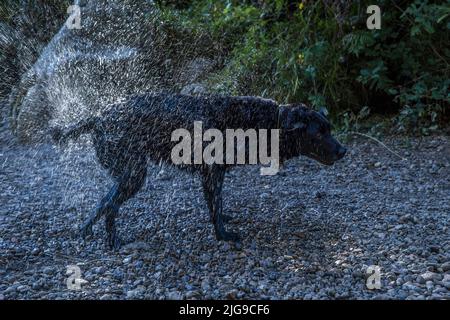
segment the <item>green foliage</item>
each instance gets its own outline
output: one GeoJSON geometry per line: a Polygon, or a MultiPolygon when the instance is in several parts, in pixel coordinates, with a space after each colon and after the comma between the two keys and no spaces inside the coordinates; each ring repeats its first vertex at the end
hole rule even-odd
{"type": "Polygon", "coordinates": [[[372,114],[394,115],[397,131],[416,129],[416,123],[425,129],[422,134],[438,128],[448,114],[449,92],[449,56],[450,2],[418,0],[414,1],[378,1],[382,15],[381,30],[368,30],[366,26],[366,9],[371,1],[358,1],[348,2],[325,0],[320,1],[264,0],[237,1],[233,0],[200,0],[195,1],[185,1],[182,10],[168,4],[162,5],[168,19],[180,23],[189,28],[204,30],[227,49],[227,61],[224,69],[209,79],[210,83],[217,91],[235,94],[250,94],[270,97],[284,103],[299,101],[309,102],[315,107],[326,105],[338,122],[345,128],[344,115],[359,115],[364,106],[370,108],[372,114]]]}

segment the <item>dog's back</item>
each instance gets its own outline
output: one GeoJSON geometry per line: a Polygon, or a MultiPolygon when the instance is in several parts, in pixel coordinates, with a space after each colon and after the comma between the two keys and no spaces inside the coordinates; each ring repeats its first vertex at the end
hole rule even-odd
{"type": "MultiPolygon", "coordinates": [[[[133,95],[129,100],[111,107],[102,117],[102,122],[111,129],[121,129],[120,123],[129,124],[140,124],[138,129],[145,129],[145,124],[153,124],[153,128],[187,128],[193,127],[193,121],[202,121],[205,129],[214,128],[221,130],[228,128],[266,128],[274,126],[273,117],[276,113],[278,105],[272,100],[254,97],[234,97],[214,95],[200,96],[153,94],[133,95]]],[[[155,133],[155,129],[149,132],[155,133]]]]}
{"type": "MultiPolygon", "coordinates": [[[[251,97],[236,97],[210,96],[195,97],[184,95],[164,95],[144,94],[133,97],[125,102],[112,106],[101,118],[94,131],[94,142],[100,162],[108,169],[112,166],[123,166],[129,159],[143,155],[157,163],[161,161],[171,162],[171,151],[176,142],[171,141],[172,132],[181,128],[187,130],[193,136],[194,122],[200,121],[204,130],[214,128],[225,132],[225,129],[270,128],[276,125],[274,118],[277,108],[276,103],[270,100],[251,97]]],[[[188,169],[196,169],[195,165],[188,169]]]]}

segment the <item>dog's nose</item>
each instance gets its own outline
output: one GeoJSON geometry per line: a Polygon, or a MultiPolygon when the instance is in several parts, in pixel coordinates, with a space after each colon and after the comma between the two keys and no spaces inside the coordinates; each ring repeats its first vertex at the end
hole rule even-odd
{"type": "Polygon", "coordinates": [[[338,157],[340,158],[344,157],[345,153],[346,155],[347,150],[344,146],[340,146],[338,150],[338,157]]]}

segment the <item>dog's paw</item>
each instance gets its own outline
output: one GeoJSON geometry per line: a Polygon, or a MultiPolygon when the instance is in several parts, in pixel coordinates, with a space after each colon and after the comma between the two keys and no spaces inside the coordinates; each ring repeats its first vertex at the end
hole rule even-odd
{"type": "Polygon", "coordinates": [[[81,227],[80,232],[80,236],[84,239],[88,238],[88,237],[92,236],[93,233],[92,228],[92,224],[88,223],[86,223],[81,227]]]}
{"type": "Polygon", "coordinates": [[[110,235],[107,236],[107,244],[110,250],[117,251],[121,248],[122,244],[122,240],[120,238],[115,232],[114,234],[110,235]]]}

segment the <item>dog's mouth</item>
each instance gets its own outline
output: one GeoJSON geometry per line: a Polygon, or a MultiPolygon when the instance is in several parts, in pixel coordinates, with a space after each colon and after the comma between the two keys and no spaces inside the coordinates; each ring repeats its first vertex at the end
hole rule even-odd
{"type": "Polygon", "coordinates": [[[346,148],[344,147],[339,147],[337,152],[333,152],[333,153],[327,156],[321,155],[317,153],[313,152],[311,154],[312,158],[321,163],[322,164],[330,166],[334,164],[336,162],[340,160],[345,156],[346,152],[346,148]]]}
{"type": "Polygon", "coordinates": [[[335,162],[336,161],[326,160],[318,160],[320,163],[325,165],[330,166],[334,164],[335,162]]]}
{"type": "Polygon", "coordinates": [[[330,166],[334,164],[335,162],[336,161],[340,159],[335,160],[327,159],[324,158],[318,154],[314,152],[311,152],[308,156],[315,160],[324,165],[330,166]]]}
{"type": "Polygon", "coordinates": [[[335,163],[340,160],[345,156],[343,155],[333,155],[333,159],[327,159],[317,160],[323,164],[328,165],[330,166],[335,164],[335,163]]]}

